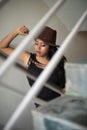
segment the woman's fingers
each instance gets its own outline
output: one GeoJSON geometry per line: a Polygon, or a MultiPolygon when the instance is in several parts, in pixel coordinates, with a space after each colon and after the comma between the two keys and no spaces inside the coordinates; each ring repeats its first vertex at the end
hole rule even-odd
{"type": "Polygon", "coordinates": [[[18,34],[23,35],[27,35],[29,33],[29,29],[25,26],[19,26],[21,27],[17,28],[18,34]]]}

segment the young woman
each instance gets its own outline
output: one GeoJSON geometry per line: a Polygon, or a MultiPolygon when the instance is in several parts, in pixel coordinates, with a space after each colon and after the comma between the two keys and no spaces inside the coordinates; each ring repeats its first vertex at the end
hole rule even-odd
{"type": "MultiPolygon", "coordinates": [[[[44,29],[35,39],[35,43],[34,47],[35,53],[31,53],[26,51],[22,53],[19,57],[19,60],[23,62],[24,65],[28,72],[32,74],[36,77],[40,76],[39,75],[43,70],[56,51],[57,49],[56,40],[56,36],[57,32],[51,28],[47,26],[46,25],[44,29]]],[[[55,86],[63,90],[65,89],[65,72],[64,68],[65,58],[64,55],[60,62],[55,69],[49,78],[47,82],[51,84],[53,87],[55,86]]],[[[29,32],[28,28],[24,26],[21,26],[19,27],[5,37],[4,39],[0,41],[0,50],[6,54],[6,55],[10,55],[14,50],[15,49],[10,46],[9,46],[12,40],[19,35],[24,35],[24,36],[28,34],[29,32]]],[[[41,99],[46,100],[44,101],[49,101],[55,98],[60,96],[61,95],[57,93],[44,86],[37,96],[41,99]]],[[[30,86],[32,86],[34,82],[35,81],[31,80],[27,75],[27,78],[29,82],[30,86]]]]}

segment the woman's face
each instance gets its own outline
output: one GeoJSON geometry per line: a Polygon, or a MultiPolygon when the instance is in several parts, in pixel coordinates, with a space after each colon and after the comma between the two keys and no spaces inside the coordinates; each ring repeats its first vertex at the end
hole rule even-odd
{"type": "Polygon", "coordinates": [[[49,50],[49,45],[48,45],[43,41],[39,39],[36,39],[35,41],[35,45],[34,46],[35,52],[37,56],[46,57],[48,56],[49,50]]]}

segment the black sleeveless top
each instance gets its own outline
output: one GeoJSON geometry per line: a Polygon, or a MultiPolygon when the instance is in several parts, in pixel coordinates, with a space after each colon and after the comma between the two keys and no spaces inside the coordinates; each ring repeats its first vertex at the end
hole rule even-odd
{"type": "MultiPolygon", "coordinates": [[[[39,98],[44,100],[45,101],[49,101],[55,98],[60,96],[61,95],[44,86],[43,87],[37,96],[39,98]]],[[[27,70],[28,72],[36,77],[40,76],[39,75],[43,70],[44,69],[39,67],[34,63],[39,63],[36,59],[36,55],[31,53],[31,57],[30,64],[27,70]]],[[[60,82],[61,77],[60,79],[61,74],[60,76],[58,72],[58,66],[53,72],[47,82],[51,84],[55,84],[53,85],[56,86],[60,87],[60,89],[64,88],[65,84],[61,85],[63,84],[60,82]]],[[[35,81],[31,79],[27,76],[27,78],[29,82],[30,86],[32,86],[35,81]]]]}

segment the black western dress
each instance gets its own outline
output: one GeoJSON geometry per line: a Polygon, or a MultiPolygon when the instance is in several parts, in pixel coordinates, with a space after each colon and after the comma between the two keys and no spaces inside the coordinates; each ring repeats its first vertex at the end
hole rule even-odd
{"type": "MultiPolygon", "coordinates": [[[[63,67],[62,62],[60,62],[58,67],[56,68],[55,69],[49,78],[47,82],[48,83],[50,83],[53,87],[56,86],[57,86],[61,89],[63,89],[65,86],[65,76],[64,65],[63,67]],[[62,73],[61,73],[60,69],[62,68],[62,73]]],[[[43,68],[41,68],[37,65],[40,64],[36,59],[36,55],[31,53],[31,57],[29,61],[29,65],[30,64],[27,70],[28,72],[36,77],[40,76],[39,75],[43,70],[43,68]]],[[[55,92],[52,90],[44,86],[42,87],[44,88],[42,88],[37,96],[39,98],[45,101],[49,101],[55,98],[60,96],[60,94],[56,92],[55,92]]],[[[32,87],[32,86],[35,81],[31,79],[27,76],[27,78],[31,87],[32,87]]]]}

